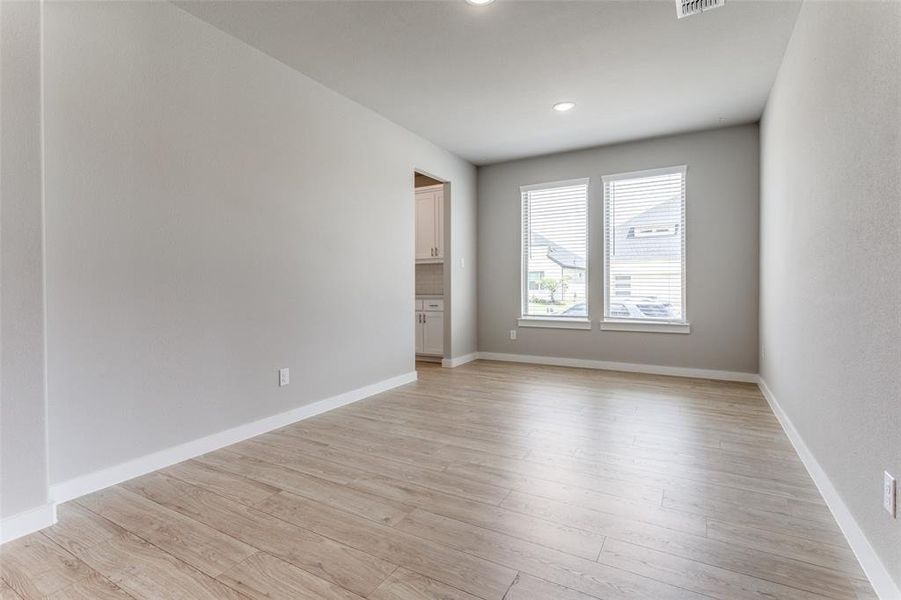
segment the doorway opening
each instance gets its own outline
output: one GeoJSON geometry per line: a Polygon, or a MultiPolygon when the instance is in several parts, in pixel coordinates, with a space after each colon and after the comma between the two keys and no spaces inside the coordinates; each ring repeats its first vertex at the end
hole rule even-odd
{"type": "Polygon", "coordinates": [[[449,182],[417,170],[413,174],[415,206],[415,306],[414,323],[416,360],[439,363],[446,357],[449,344],[449,290],[450,278],[445,266],[449,251],[448,243],[449,237],[449,182]]]}

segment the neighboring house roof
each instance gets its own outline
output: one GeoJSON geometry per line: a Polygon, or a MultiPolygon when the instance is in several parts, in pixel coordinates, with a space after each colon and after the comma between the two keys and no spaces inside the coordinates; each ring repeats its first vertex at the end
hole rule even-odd
{"type": "Polygon", "coordinates": [[[547,246],[547,257],[554,262],[564,268],[584,270],[586,265],[585,257],[580,256],[563,246],[554,244],[544,236],[533,232],[531,246],[547,246]]]}
{"type": "Polygon", "coordinates": [[[614,243],[613,255],[617,258],[643,258],[650,250],[655,258],[679,258],[681,251],[681,237],[678,232],[681,208],[679,196],[674,197],[659,204],[637,215],[622,225],[617,227],[614,243]],[[644,236],[636,235],[636,230],[650,226],[671,226],[673,233],[668,234],[644,236]]]}

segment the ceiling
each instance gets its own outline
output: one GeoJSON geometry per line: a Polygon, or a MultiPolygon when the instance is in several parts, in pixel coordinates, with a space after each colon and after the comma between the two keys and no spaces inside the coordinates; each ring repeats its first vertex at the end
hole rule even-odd
{"type": "Polygon", "coordinates": [[[800,7],[799,0],[728,1],[725,7],[677,21],[673,1],[530,1],[500,0],[483,8],[458,0],[383,1],[373,0],[289,1],[177,1],[183,9],[477,165],[522,157],[759,120],[800,7]],[[550,106],[565,99],[578,103],[569,113],[556,113],[550,106]]]}

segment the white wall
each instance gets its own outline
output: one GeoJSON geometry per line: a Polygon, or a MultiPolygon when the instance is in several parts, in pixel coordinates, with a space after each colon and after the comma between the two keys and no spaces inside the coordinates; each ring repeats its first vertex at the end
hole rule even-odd
{"type": "Polygon", "coordinates": [[[52,482],[57,484],[146,454],[413,370],[413,169],[420,169],[452,181],[451,241],[453,354],[475,351],[475,170],[472,166],[168,3],[52,3],[45,7],[46,203],[48,367],[52,482]],[[278,367],[291,367],[292,385],[276,387],[278,367]]]}
{"type": "MultiPolygon", "coordinates": [[[[761,375],[892,576],[901,585],[901,520],[893,520],[881,507],[882,471],[888,470],[901,480],[901,187],[901,3],[804,2],[761,125],[761,375]]],[[[897,598],[897,589],[885,598],[897,598]]]]}
{"type": "Polygon", "coordinates": [[[757,373],[758,189],[758,126],[748,125],[563,153],[479,168],[479,351],[757,373]],[[603,313],[602,175],[687,164],[687,310],[692,329],[690,335],[601,331],[596,326],[603,313]],[[521,250],[521,185],[556,181],[590,176],[589,195],[589,315],[593,321],[592,331],[519,328],[516,342],[509,340],[509,330],[515,328],[520,312],[521,250]]]}
{"type": "Polygon", "coordinates": [[[0,74],[0,130],[3,134],[0,149],[0,281],[0,372],[0,511],[4,539],[17,530],[27,511],[39,508],[47,502],[46,410],[44,388],[44,343],[40,123],[40,6],[33,2],[1,2],[0,7],[0,74]]]}

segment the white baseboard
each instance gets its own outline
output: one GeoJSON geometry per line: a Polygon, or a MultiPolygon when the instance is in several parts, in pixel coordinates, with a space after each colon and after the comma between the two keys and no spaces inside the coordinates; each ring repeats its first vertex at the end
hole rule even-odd
{"type": "Polygon", "coordinates": [[[0,523],[0,544],[14,540],[55,524],[57,520],[56,511],[56,505],[53,501],[2,519],[0,523]]]}
{"type": "Polygon", "coordinates": [[[762,377],[758,377],[758,385],[760,389],[830,510],[879,598],[886,600],[901,600],[901,590],[896,584],[862,531],[853,515],[839,494],[825,471],[816,459],[762,377]]]}
{"type": "Polygon", "coordinates": [[[454,368],[473,361],[479,359],[479,352],[464,355],[459,357],[448,359],[443,359],[441,363],[442,367],[449,368],[454,368]]]}
{"type": "Polygon", "coordinates": [[[757,374],[751,373],[691,368],[641,364],[594,360],[514,354],[487,352],[478,352],[478,359],[570,367],[617,371],[660,375],[753,383],[757,383],[757,374]]]}
{"type": "Polygon", "coordinates": [[[104,469],[52,485],[50,490],[51,498],[57,503],[65,502],[87,494],[189,459],[334,409],[415,381],[418,375],[413,371],[284,412],[147,455],[104,469]]]}

